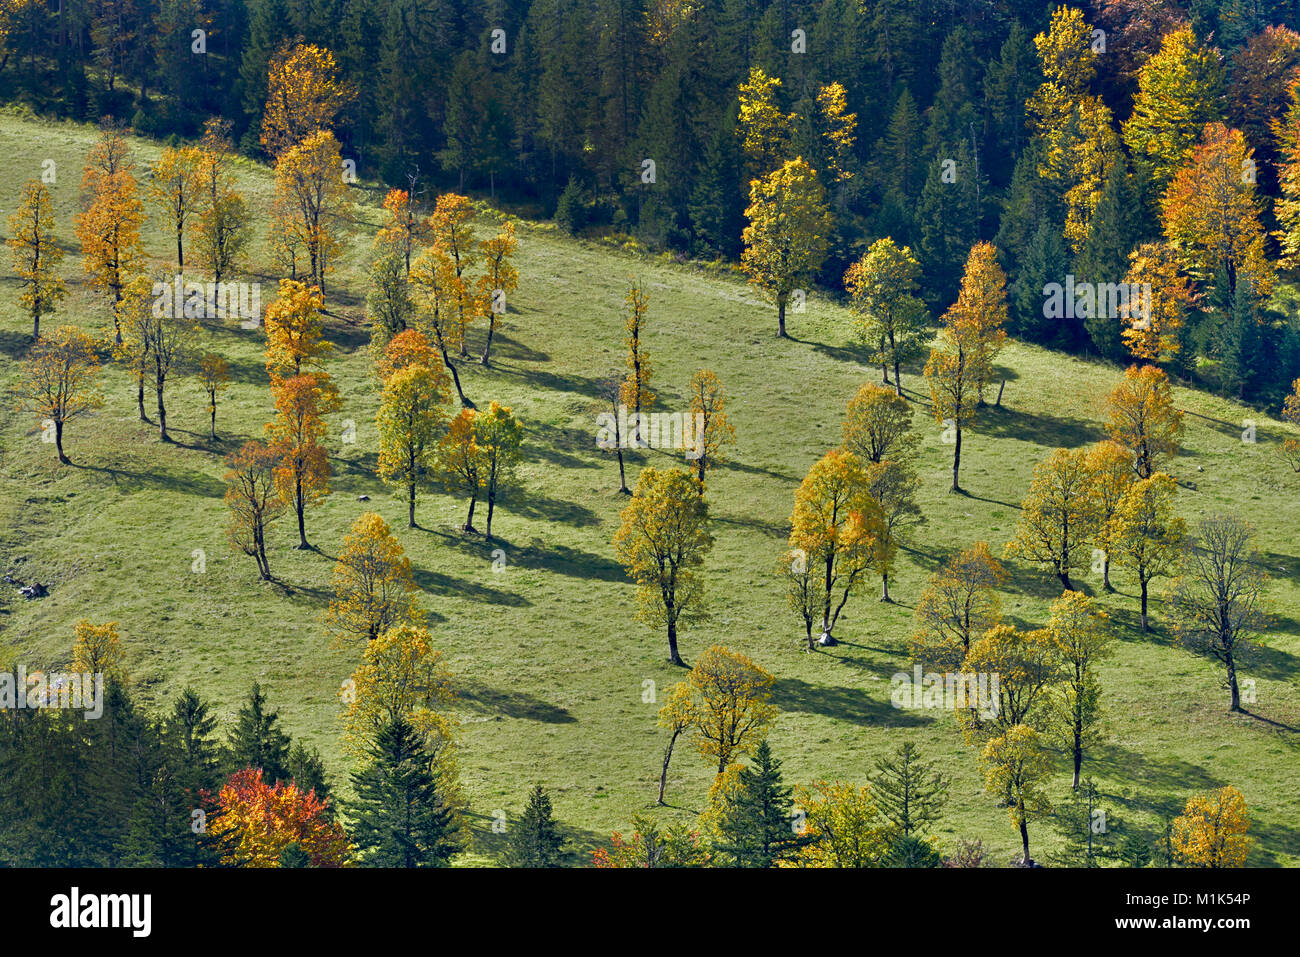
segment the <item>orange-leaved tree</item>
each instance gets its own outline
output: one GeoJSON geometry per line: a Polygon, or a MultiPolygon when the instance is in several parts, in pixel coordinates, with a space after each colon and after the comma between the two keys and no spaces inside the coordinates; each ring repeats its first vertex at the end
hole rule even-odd
{"type": "Polygon", "coordinates": [[[351,852],[347,835],[342,825],[330,816],[328,798],[318,798],[313,790],[304,792],[291,782],[266,783],[261,768],[246,768],[231,775],[218,793],[220,813],[213,816],[211,827],[214,840],[228,849],[222,857],[226,865],[252,867],[280,867],[281,855],[292,845],[306,855],[313,867],[341,867],[347,864],[351,852]]]}
{"type": "Polygon", "coordinates": [[[272,381],[271,390],[277,417],[266,426],[268,440],[280,458],[275,471],[276,488],[282,499],[296,514],[300,539],[298,549],[310,549],[305,533],[305,510],[307,505],[328,494],[332,470],[324,443],[327,431],[323,416],[338,410],[340,402],[337,390],[326,373],[306,373],[272,381]]]}
{"type": "Polygon", "coordinates": [[[14,269],[20,281],[20,303],[33,321],[33,341],[39,338],[41,317],[55,310],[59,300],[66,295],[66,286],[58,271],[64,253],[55,238],[54,216],[49,193],[44,184],[36,180],[29,180],[24,186],[18,207],[8,220],[10,235],[6,242],[12,250],[14,269]]]}

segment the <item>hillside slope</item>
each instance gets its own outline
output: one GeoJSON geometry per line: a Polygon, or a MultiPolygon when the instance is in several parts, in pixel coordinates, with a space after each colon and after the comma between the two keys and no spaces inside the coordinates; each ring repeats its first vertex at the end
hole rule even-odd
{"type": "MultiPolygon", "coordinates": [[[[1010,859],[1019,837],[982,783],[950,715],[892,709],[889,676],[910,667],[904,650],[914,603],[928,575],[952,552],[983,538],[1000,556],[1035,465],[1054,447],[1084,445],[1103,437],[1102,402],[1121,370],[1012,343],[1000,358],[1008,380],[1001,408],[987,410],[965,441],[962,496],[947,495],[950,455],[920,393],[919,369],[904,370],[920,433],[925,523],[912,533],[891,589],[898,604],[879,604],[873,585],[850,602],[837,647],[807,654],[774,570],[783,555],[793,493],[809,466],[839,439],[844,402],[880,371],[863,364],[846,311],[817,296],[789,322],[794,341],[776,340],[774,311],[738,280],[569,240],[540,224],[520,224],[520,285],[487,369],[477,364],[480,329],[461,373],[470,398],[509,404],[527,423],[525,466],[495,518],[498,543],[460,535],[465,502],[434,491],[420,495],[417,530],[405,529],[405,502],[376,479],[375,390],[362,322],[364,262],[379,212],[372,200],[328,298],[337,356],[326,367],[342,389],[342,410],[330,419],[334,492],[306,517],[316,551],[300,552],[289,520],[275,528],[269,560],[278,583],[258,583],[253,563],[226,543],[222,456],[261,431],[271,412],[260,331],[207,322],[202,346],[228,357],[234,381],[218,407],[218,443],[207,440],[205,402],[192,378],[169,389],[170,446],[136,418],[133,387],[118,368],[104,374],[105,408],[68,426],[66,468],[7,398],[0,413],[0,569],[51,585],[49,598],[24,602],[9,585],[0,594],[0,654],[33,666],[66,663],[76,619],[118,620],[141,700],[158,709],[190,683],[229,720],[254,679],[261,682],[290,733],[320,747],[340,789],[350,768],[338,745],[338,690],[359,659],[358,649],[331,650],[319,620],[328,600],[331,561],[349,524],[366,509],[384,514],[412,559],[436,638],[458,678],[464,784],[481,825],[498,809],[518,810],[531,783],[545,782],[577,849],[591,849],[653,803],[664,742],[647,681],[662,695],[683,673],[667,664],[665,636],[633,620],[633,591],[610,544],[622,505],[614,459],[595,447],[598,380],[622,369],[623,295],[630,275],[651,293],[648,340],[661,410],[686,411],[685,386],[696,368],[713,368],[727,390],[738,443],[708,490],[717,542],[704,567],[711,619],[683,634],[687,661],[714,642],[742,650],[774,673],[780,715],[771,739],[789,781],[864,780],[878,757],[911,739],[952,778],[951,800],[935,833],[947,847],[956,836],[981,838],[999,863],[1010,859]],[[355,445],[338,440],[345,419],[356,423],[355,445]],[[493,571],[493,548],[505,550],[505,569],[493,571]],[[206,570],[191,571],[199,548],[206,570]]],[[[1105,596],[1095,575],[1085,585],[1112,613],[1121,641],[1102,671],[1109,735],[1084,765],[1125,822],[1153,839],[1161,811],[1179,809],[1192,791],[1233,783],[1242,790],[1255,818],[1253,865],[1300,863],[1294,782],[1300,777],[1300,511],[1293,507],[1298,481],[1278,454],[1279,424],[1227,401],[1180,388],[1177,402],[1188,413],[1186,449],[1174,463],[1182,515],[1230,512],[1254,521],[1271,573],[1272,630],[1246,676],[1257,680],[1254,716],[1229,716],[1217,668],[1179,648],[1168,635],[1161,602],[1153,602],[1154,636],[1139,636],[1134,582],[1116,574],[1119,594],[1105,596]],[[1255,419],[1258,443],[1242,443],[1242,421],[1255,419]]],[[[94,129],[0,117],[0,150],[11,173],[0,195],[7,216],[24,182],[52,158],[59,174],[53,192],[71,294],[54,321],[101,329],[109,318],[84,285],[72,226],[82,162],[94,129]]],[[[0,385],[11,391],[29,334],[6,253],[0,273],[0,385]]],[[[1060,586],[1036,569],[1012,563],[1004,610],[1017,624],[1040,625],[1060,586]]],[[[712,774],[708,763],[683,749],[674,760],[664,815],[688,819],[701,808],[712,774]]],[[[269,207],[270,173],[249,163],[241,175],[255,209],[269,207]]],[[[259,224],[251,277],[264,280],[263,303],[274,295],[259,224]]],[[[145,246],[161,267],[172,248],[153,223],[145,246]]],[[[629,455],[629,483],[642,465],[671,462],[666,452],[629,455]]],[[[1037,857],[1055,841],[1045,824],[1030,824],[1037,857]]],[[[134,141],[138,175],[157,153],[156,144],[134,141]]],[[[1070,782],[1062,759],[1051,793],[1064,798],[1070,782]]]]}

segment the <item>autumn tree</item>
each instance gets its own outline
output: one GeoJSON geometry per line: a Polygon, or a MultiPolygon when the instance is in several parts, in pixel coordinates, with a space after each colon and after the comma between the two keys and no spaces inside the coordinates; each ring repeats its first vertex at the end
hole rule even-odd
{"type": "Polygon", "coordinates": [[[427,479],[434,469],[433,456],[447,419],[445,407],[450,395],[450,383],[440,364],[434,366],[415,364],[405,365],[390,374],[385,381],[377,423],[380,445],[377,470],[383,481],[406,489],[408,502],[408,527],[415,528],[416,489],[419,483],[427,479]]]}
{"type": "Polygon", "coordinates": [[[155,336],[154,327],[160,320],[161,310],[155,310],[151,301],[149,280],[146,274],[137,274],[128,283],[115,310],[115,323],[120,339],[113,344],[112,353],[115,360],[122,363],[135,386],[138,417],[141,422],[148,422],[144,402],[145,387],[154,374],[151,351],[155,336]]]}
{"type": "Polygon", "coordinates": [[[1085,449],[1057,449],[1035,468],[1029,490],[1022,503],[1016,537],[1007,547],[1006,553],[1048,566],[1067,590],[1073,589],[1069,576],[1076,569],[1087,564],[1089,546],[1096,540],[1100,529],[1094,478],[1089,466],[1089,452],[1085,449]]]}
{"type": "Polygon", "coordinates": [[[97,675],[103,675],[105,679],[120,683],[127,679],[124,650],[122,646],[116,620],[97,625],[84,618],[75,622],[71,670],[75,673],[97,675]]]}
{"type": "Polygon", "coordinates": [[[714,645],[700,655],[689,673],[688,680],[694,699],[696,745],[702,757],[717,762],[718,774],[722,774],[738,755],[752,753],[754,747],[763,739],[778,710],[770,701],[774,676],[744,655],[720,645],[714,645]]]}
{"type": "Polygon", "coordinates": [[[1248,835],[1251,824],[1248,809],[1241,791],[1233,786],[1226,786],[1213,791],[1196,794],[1189,798],[1182,814],[1173,820],[1171,840],[1175,859],[1186,866],[1209,868],[1243,867],[1254,841],[1248,835]]]}
{"type": "Polygon", "coordinates": [[[823,868],[862,868],[882,866],[897,834],[896,826],[883,817],[877,803],[878,794],[873,787],[836,781],[816,781],[809,787],[795,787],[795,807],[803,812],[804,842],[791,866],[823,868]]]}
{"type": "Polygon", "coordinates": [[[511,481],[520,460],[524,427],[508,406],[492,401],[489,408],[474,417],[474,443],[482,462],[483,484],[488,506],[485,531],[485,539],[492,540],[492,521],[495,504],[504,487],[511,481]]]}
{"type": "Polygon", "coordinates": [[[356,95],[350,86],[339,78],[339,71],[334,55],[328,50],[309,43],[284,44],[270,61],[267,78],[267,99],[262,120],[260,142],[272,156],[279,157],[313,133],[330,131],[341,113],[356,95]]]}
{"type": "Polygon", "coordinates": [[[227,361],[219,355],[210,352],[204,354],[200,359],[198,367],[198,381],[208,397],[208,409],[210,417],[210,437],[215,442],[217,438],[215,427],[218,394],[226,390],[230,383],[229,367],[227,361]]]}
{"type": "Polygon", "coordinates": [[[751,283],[776,303],[778,316],[778,337],[786,337],[785,322],[787,303],[796,289],[806,289],[827,255],[831,217],[825,201],[825,193],[815,171],[801,158],[795,158],[750,184],[750,206],[744,212],[749,221],[742,234],[744,245],[741,264],[751,283]]]}
{"type": "Polygon", "coordinates": [[[1101,550],[1103,586],[1106,591],[1113,591],[1109,577],[1110,568],[1112,561],[1110,553],[1114,546],[1112,520],[1118,509],[1121,500],[1133,481],[1132,457],[1126,449],[1109,439],[1097,443],[1088,450],[1086,466],[1091,478],[1096,514],[1096,542],[1101,550]]]}
{"type": "Polygon", "coordinates": [[[727,461],[724,449],[735,442],[735,431],[728,419],[726,411],[726,395],[720,380],[710,369],[700,369],[693,376],[688,386],[690,398],[690,414],[697,424],[694,449],[696,473],[700,494],[703,494],[706,477],[709,470],[727,461]]]}
{"type": "Polygon", "coordinates": [[[446,487],[451,491],[466,495],[469,499],[467,518],[461,529],[467,533],[477,533],[473,521],[476,505],[486,486],[486,477],[482,452],[477,443],[476,419],[479,413],[473,409],[462,409],[450,422],[447,431],[439,441],[435,459],[437,471],[446,487]]]}
{"type": "Polygon", "coordinates": [[[196,323],[191,319],[184,316],[183,310],[174,305],[172,309],[161,310],[147,326],[147,350],[149,355],[156,401],[160,439],[164,442],[170,441],[167,432],[164,393],[166,381],[171,374],[184,366],[190,359],[198,330],[196,323]]]}
{"type": "Polygon", "coordinates": [[[461,405],[466,408],[473,408],[473,403],[465,396],[456,367],[449,354],[461,351],[464,329],[457,319],[459,296],[456,287],[453,263],[443,251],[431,245],[420,252],[412,265],[410,280],[417,292],[417,323],[442,355],[444,365],[451,374],[461,405]]]}
{"type": "Polygon", "coordinates": [[[1183,413],[1174,406],[1171,384],[1166,373],[1151,365],[1128,367],[1124,378],[1110,393],[1107,400],[1109,437],[1114,441],[1130,451],[1133,457],[1133,466],[1139,478],[1149,478],[1157,471],[1163,470],[1164,461],[1178,453],[1183,432],[1183,413]]]}
{"type": "Polygon", "coordinates": [[[193,217],[202,200],[200,176],[200,153],[192,147],[169,147],[164,148],[150,168],[150,179],[147,189],[148,197],[164,212],[164,221],[174,232],[179,272],[184,273],[184,239],[186,222],[193,217]]]}
{"type": "Polygon", "coordinates": [[[980,757],[988,793],[1008,796],[1007,807],[1012,822],[1020,832],[1023,853],[1022,866],[1031,865],[1028,826],[1030,814],[1051,810],[1043,786],[1051,771],[1050,761],[1037,731],[1025,725],[1015,725],[1004,734],[991,739],[985,745],[980,757]]]}
{"type": "Polygon", "coordinates": [[[834,82],[819,89],[816,100],[818,124],[828,183],[833,186],[840,186],[853,178],[852,164],[858,115],[848,112],[846,91],[842,83],[834,82]]]}
{"type": "Polygon", "coordinates": [[[333,571],[332,586],[333,595],[324,619],[327,627],[340,640],[364,638],[371,642],[396,625],[407,624],[417,627],[423,623],[425,614],[416,602],[417,587],[413,579],[410,561],[385,521],[377,513],[367,512],[358,517],[344,537],[342,549],[333,571]]]}
{"type": "Polygon", "coordinates": [[[1225,74],[1221,58],[1217,50],[1199,43],[1190,25],[1184,25],[1165,34],[1158,51],[1145,62],[1138,76],[1138,92],[1134,98],[1132,114],[1123,127],[1123,136],[1136,168],[1150,184],[1153,195],[1159,196],[1191,155],[1206,124],[1222,119],[1225,74]]]}
{"type": "Polygon", "coordinates": [[[892,239],[884,238],[873,243],[867,253],[846,272],[843,283],[850,294],[859,334],[864,341],[876,347],[871,360],[880,364],[885,383],[889,382],[887,368],[893,366],[895,393],[902,396],[901,365],[920,356],[926,334],[925,324],[929,314],[916,292],[919,287],[920,265],[908,246],[899,247],[892,239]]]}
{"type": "Polygon", "coordinates": [[[837,449],[830,451],[812,466],[796,492],[788,546],[807,567],[806,611],[816,615],[804,615],[808,650],[813,650],[812,621],[820,621],[821,645],[835,645],[833,630],[851,594],[857,590],[868,573],[887,564],[885,518],[880,506],[871,496],[865,468],[854,454],[837,449]]]}
{"type": "Polygon", "coordinates": [[[656,805],[663,806],[669,768],[676,743],[680,736],[694,728],[697,722],[697,717],[692,687],[687,681],[676,682],[670,689],[667,699],[659,712],[658,719],[659,726],[669,731],[670,735],[665,751],[656,805]]]}
{"type": "Polygon", "coordinates": [[[277,416],[266,428],[269,441],[280,457],[275,473],[277,491],[286,504],[295,511],[300,539],[297,547],[302,550],[311,549],[305,534],[305,511],[307,506],[328,495],[332,470],[324,443],[327,431],[323,416],[338,410],[340,404],[337,389],[326,373],[306,373],[272,381],[271,392],[277,416]]]}
{"type": "Polygon", "coordinates": [[[260,578],[268,581],[272,578],[266,554],[265,538],[267,527],[284,511],[284,504],[276,489],[275,470],[280,462],[276,450],[261,442],[255,440],[247,442],[227,458],[225,502],[230,513],[228,533],[233,547],[254,558],[258,566],[260,578]]]}
{"type": "Polygon", "coordinates": [[[926,668],[946,672],[957,672],[969,653],[972,643],[1001,621],[1001,603],[997,589],[1007,581],[1008,576],[1002,565],[992,556],[985,542],[977,542],[972,546],[949,558],[932,577],[918,600],[914,614],[915,626],[908,644],[912,658],[926,668]]]}
{"type": "Polygon", "coordinates": [[[209,824],[215,841],[232,847],[223,860],[226,864],[250,867],[281,867],[282,856],[289,847],[297,847],[313,867],[340,867],[346,865],[351,852],[346,832],[341,824],[332,820],[327,799],[318,798],[314,791],[303,792],[293,783],[280,781],[272,785],[264,781],[262,768],[246,768],[234,773],[218,792],[219,812],[209,824]]]}
{"type": "Polygon", "coordinates": [[[306,257],[305,279],[324,292],[326,276],[334,269],[334,260],[343,247],[343,235],[353,220],[353,204],[348,187],[343,178],[339,143],[331,132],[317,130],[279,156],[275,166],[275,186],[270,233],[273,247],[280,250],[279,257],[293,279],[298,277],[296,250],[301,250],[306,257]]]}
{"type": "Polygon", "coordinates": [[[782,84],[780,78],[768,76],[759,66],[751,67],[747,81],[741,84],[738,91],[739,115],[737,130],[745,163],[746,182],[760,178],[774,171],[788,155],[794,115],[783,113],[778,104],[779,91],[782,84]]]}
{"type": "Polygon", "coordinates": [[[680,469],[665,470],[648,467],[641,472],[631,500],[620,514],[621,523],[613,542],[617,558],[637,585],[637,618],[652,627],[666,625],[671,663],[684,666],[677,647],[678,628],[703,617],[703,586],[697,571],[714,541],[707,527],[708,509],[697,488],[695,479],[680,469]]]}
{"type": "Polygon", "coordinates": [[[627,357],[626,361],[628,372],[620,388],[620,403],[631,410],[630,426],[632,434],[628,439],[638,447],[643,447],[645,440],[642,415],[653,406],[656,397],[649,387],[652,375],[652,368],[648,352],[643,341],[644,328],[649,304],[649,296],[639,283],[633,282],[625,296],[628,312],[625,321],[627,357]]]}
{"type": "MultiPolygon", "coordinates": [[[[124,134],[114,125],[106,124],[87,159],[82,182],[83,208],[75,217],[75,233],[81,245],[84,269],[93,286],[110,294],[116,324],[116,309],[131,278],[141,271],[144,257],[140,234],[143,221],[143,209],[124,134]]],[[[115,326],[115,339],[120,344],[122,330],[115,326]]]]}
{"type": "Polygon", "coordinates": [[[1050,618],[1046,630],[1055,644],[1062,663],[1062,680],[1057,688],[1057,696],[1053,703],[1062,737],[1073,759],[1073,788],[1079,788],[1081,768],[1085,749],[1095,741],[1102,715],[1100,685],[1097,673],[1098,663],[1112,654],[1112,638],[1107,629],[1105,615],[1088,596],[1081,592],[1068,590],[1051,605],[1050,618]]]}
{"type": "Polygon", "coordinates": [[[18,206],[8,221],[10,235],[6,242],[12,251],[12,262],[21,290],[19,302],[33,321],[33,341],[39,339],[41,317],[55,311],[58,303],[66,294],[66,286],[58,271],[64,252],[55,238],[54,215],[49,193],[44,184],[37,180],[30,180],[24,185],[18,206]]]}
{"type": "Polygon", "coordinates": [[[1168,600],[1175,631],[1187,648],[1219,662],[1225,669],[1224,686],[1230,691],[1230,711],[1242,711],[1237,669],[1253,654],[1252,640],[1269,621],[1263,607],[1267,578],[1254,543],[1254,528],[1234,516],[1207,516],[1198,523],[1195,534],[1186,547],[1168,600]]]}
{"type": "Polygon", "coordinates": [[[1051,714],[1051,694],[1061,676],[1061,652],[1048,629],[1024,630],[1008,624],[997,624],[973,642],[960,671],[969,675],[999,675],[999,681],[988,690],[992,700],[986,702],[972,701],[967,709],[957,711],[958,722],[968,743],[1007,733],[1016,726],[1025,725],[1041,731],[1047,728],[1051,714]]]}
{"type": "Polygon", "coordinates": [[[404,266],[404,275],[410,277],[412,257],[419,246],[427,242],[429,235],[429,222],[419,211],[413,190],[391,189],[385,196],[382,207],[389,217],[374,238],[376,247],[391,245],[400,255],[404,266]]]}
{"type": "Polygon", "coordinates": [[[415,304],[408,273],[403,264],[402,253],[395,240],[391,239],[380,242],[378,236],[368,274],[369,286],[366,296],[366,317],[371,325],[371,349],[381,351],[392,338],[410,330],[414,323],[415,304]]]}
{"type": "Polygon", "coordinates": [[[66,423],[74,417],[101,407],[104,402],[96,384],[100,366],[93,339],[74,326],[58,326],[50,336],[39,338],[33,346],[23,366],[18,391],[21,407],[33,415],[47,436],[49,428],[53,428],[53,439],[60,464],[72,464],[63,449],[63,434],[66,423]]]}
{"type": "Polygon", "coordinates": [[[440,195],[428,223],[434,247],[447,262],[444,280],[447,290],[450,311],[447,318],[461,357],[468,357],[466,338],[469,325],[480,311],[475,290],[470,281],[470,274],[477,262],[478,249],[474,237],[475,210],[468,197],[454,193],[440,195]]]}
{"type": "Polygon", "coordinates": [[[1006,339],[1005,329],[1008,313],[1006,290],[1006,276],[997,260],[997,249],[991,242],[978,242],[972,248],[967,261],[957,308],[961,310],[960,321],[970,327],[971,353],[971,369],[978,403],[983,404],[985,390],[994,376],[994,362],[1004,346],[1006,339]]]}
{"type": "Polygon", "coordinates": [[[455,736],[458,725],[449,710],[456,700],[453,677],[442,652],[433,647],[431,634],[422,626],[400,623],[381,632],[362,649],[362,660],[340,693],[346,706],[342,715],[345,751],[358,755],[366,754],[377,736],[394,721],[405,720],[419,736],[429,764],[449,806],[458,803],[459,791],[455,753],[455,736]]]}
{"type": "Polygon", "coordinates": [[[1239,278],[1247,279],[1259,295],[1268,296],[1275,282],[1275,269],[1266,256],[1265,231],[1261,223],[1261,202],[1252,173],[1254,155],[1240,131],[1227,128],[1222,123],[1208,123],[1190,161],[1173,178],[1163,198],[1162,219],[1165,238],[1178,251],[1189,274],[1200,282],[1212,281],[1221,271],[1227,277],[1227,292],[1235,294],[1239,278]]]}
{"type": "Polygon", "coordinates": [[[888,459],[904,463],[911,458],[920,440],[912,428],[913,412],[907,401],[893,391],[871,383],[862,386],[848,404],[842,427],[843,447],[866,463],[878,463],[888,459]]]}
{"type": "Polygon", "coordinates": [[[477,283],[477,300],[486,311],[487,333],[481,364],[488,365],[494,332],[507,311],[509,295],[518,287],[519,275],[512,258],[517,248],[514,223],[508,220],[503,222],[497,234],[479,242],[478,253],[484,269],[477,283]]]}
{"type": "Polygon", "coordinates": [[[1169,574],[1176,566],[1186,535],[1186,523],[1174,513],[1175,481],[1169,476],[1158,471],[1147,479],[1140,479],[1128,485],[1108,524],[1107,533],[1108,546],[1120,566],[1129,569],[1138,580],[1141,599],[1141,627],[1144,632],[1149,631],[1148,608],[1149,583],[1157,577],[1169,574]]]}
{"type": "Polygon", "coordinates": [[[1140,296],[1130,295],[1127,303],[1121,303],[1120,316],[1124,326],[1121,335],[1124,344],[1137,359],[1153,363],[1171,360],[1181,350],[1181,334],[1189,314],[1197,302],[1196,292],[1184,275],[1181,257],[1173,247],[1166,243],[1143,243],[1131,252],[1129,270],[1123,281],[1130,290],[1143,290],[1140,296]]]}
{"type": "Polygon", "coordinates": [[[230,121],[215,117],[208,120],[198,149],[196,174],[198,195],[197,239],[200,258],[217,284],[238,265],[247,244],[251,215],[243,195],[238,191],[233,168],[234,149],[230,137],[230,121]]]}
{"type": "Polygon", "coordinates": [[[317,365],[334,350],[332,344],[324,339],[322,317],[323,297],[319,288],[291,279],[281,279],[279,285],[278,297],[266,307],[265,321],[267,342],[266,347],[266,369],[273,376],[300,375],[304,365],[312,366],[317,365]]]}

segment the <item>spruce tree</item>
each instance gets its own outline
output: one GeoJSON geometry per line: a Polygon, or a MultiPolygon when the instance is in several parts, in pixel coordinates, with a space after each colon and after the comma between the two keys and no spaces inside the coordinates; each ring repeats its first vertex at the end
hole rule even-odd
{"type": "Polygon", "coordinates": [[[1079,788],[1072,791],[1066,802],[1056,809],[1053,820],[1053,826],[1062,839],[1062,847],[1054,856],[1054,860],[1063,866],[1089,868],[1101,867],[1102,863],[1115,857],[1117,853],[1110,843],[1109,832],[1116,822],[1108,819],[1104,809],[1099,806],[1097,790],[1093,779],[1086,779],[1079,788]]]}
{"type": "Polygon", "coordinates": [[[254,682],[247,701],[237,714],[236,723],[229,736],[229,748],[232,770],[238,770],[247,767],[262,768],[264,781],[269,784],[290,780],[288,761],[290,746],[289,737],[278,728],[278,712],[265,710],[266,700],[258,682],[254,682]]]}
{"type": "Polygon", "coordinates": [[[896,826],[904,837],[935,820],[947,800],[948,781],[937,771],[932,763],[922,761],[918,749],[910,742],[906,742],[896,751],[887,757],[878,759],[875,764],[877,770],[871,781],[874,799],[883,816],[896,826]]]}
{"type": "Polygon", "coordinates": [[[942,147],[930,162],[918,207],[921,261],[927,281],[922,285],[926,302],[933,312],[940,314],[956,300],[965,262],[972,246],[979,237],[979,198],[976,167],[966,142],[942,147]]]}
{"type": "MultiPolygon", "coordinates": [[[[1127,272],[1129,253],[1143,240],[1143,216],[1137,186],[1125,160],[1120,156],[1107,179],[1091,222],[1091,231],[1075,263],[1076,282],[1103,283],[1122,283],[1127,272]]],[[[1116,360],[1121,359],[1127,354],[1120,335],[1122,322],[1119,316],[1101,315],[1106,311],[1098,308],[1095,316],[1082,320],[1094,348],[1105,358],[1116,360]]]]}
{"type": "Polygon", "coordinates": [[[510,827],[505,859],[508,866],[520,868],[548,868],[562,866],[562,857],[565,843],[552,816],[552,804],[542,785],[538,783],[530,793],[525,810],[519,821],[510,827]]]}
{"type": "Polygon", "coordinates": [[[1045,314],[1044,287],[1050,283],[1064,283],[1067,269],[1066,260],[1067,255],[1059,226],[1045,221],[1038,228],[1030,244],[1019,261],[1015,278],[1009,291],[1011,332],[1016,336],[1042,344],[1060,345],[1072,341],[1078,320],[1049,318],[1045,314]]]}
{"type": "Polygon", "coordinates": [[[905,835],[895,842],[886,856],[884,862],[886,866],[896,868],[937,868],[943,865],[942,857],[930,843],[912,835],[905,835]]]}
{"type": "Polygon", "coordinates": [[[792,822],[791,789],[783,784],[780,761],[773,757],[770,747],[764,738],[756,748],[750,765],[740,768],[736,793],[728,799],[718,822],[722,838],[718,849],[729,856],[734,866],[763,868],[776,866],[777,862],[789,858],[803,842],[795,832],[792,822]]]}
{"type": "Polygon", "coordinates": [[[351,775],[356,798],[349,808],[355,819],[351,832],[364,864],[373,867],[443,867],[461,848],[454,811],[446,805],[433,772],[431,758],[418,732],[401,715],[381,727],[368,747],[369,760],[363,769],[351,775]]]}

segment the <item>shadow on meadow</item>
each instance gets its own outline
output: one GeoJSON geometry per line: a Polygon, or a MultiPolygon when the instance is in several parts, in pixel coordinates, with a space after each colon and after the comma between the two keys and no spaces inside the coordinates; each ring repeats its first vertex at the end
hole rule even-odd
{"type": "Polygon", "coordinates": [[[517,594],[488,587],[477,583],[421,568],[412,568],[412,574],[417,585],[421,590],[443,597],[460,598],[473,601],[510,607],[528,607],[532,605],[531,601],[517,594]]]}
{"type": "Polygon", "coordinates": [[[893,707],[887,697],[889,685],[881,685],[887,698],[879,700],[869,697],[863,689],[840,686],[814,685],[797,678],[778,678],[772,688],[772,703],[783,711],[818,714],[863,725],[898,727],[915,727],[931,723],[936,720],[931,716],[893,707]]]}
{"type": "Polygon", "coordinates": [[[1100,773],[1146,791],[1153,788],[1181,793],[1218,788],[1227,783],[1202,766],[1174,757],[1159,757],[1146,753],[1134,751],[1111,742],[1103,742],[1094,747],[1085,754],[1084,773],[1100,773]]]}
{"type": "Polygon", "coordinates": [[[517,719],[534,721],[550,724],[575,724],[578,720],[566,709],[549,703],[529,693],[517,690],[505,690],[490,688],[476,680],[456,687],[459,701],[474,711],[517,719]]]}
{"type": "Polygon", "coordinates": [[[1094,443],[1106,437],[1104,430],[1096,423],[1083,418],[1028,413],[1006,405],[999,406],[985,405],[977,414],[973,432],[994,437],[1014,439],[1052,449],[1061,447],[1076,448],[1094,443]]]}

